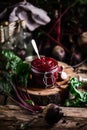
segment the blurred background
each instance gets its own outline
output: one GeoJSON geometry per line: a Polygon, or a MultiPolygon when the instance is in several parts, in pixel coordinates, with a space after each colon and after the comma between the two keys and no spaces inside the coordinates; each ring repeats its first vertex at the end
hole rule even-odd
{"type": "MultiPolygon", "coordinates": [[[[4,48],[12,49],[16,53],[21,57],[24,59],[27,56],[31,55],[35,55],[35,53],[31,45],[31,41],[32,37],[36,41],[39,51],[40,55],[43,55],[52,57],[60,61],[65,62],[73,66],[79,64],[84,61],[86,60],[87,52],[87,4],[87,0],[37,0],[28,0],[24,2],[27,2],[31,5],[33,5],[33,9],[28,10],[26,4],[24,7],[25,11],[27,11],[27,15],[29,15],[28,20],[24,19],[26,18],[24,17],[23,21],[25,21],[25,24],[19,24],[22,23],[18,21],[15,25],[11,25],[12,28],[16,28],[14,33],[17,35],[12,35],[12,36],[9,41],[5,40],[4,39],[4,48]],[[26,20],[28,25],[32,24],[33,29],[29,28],[26,25],[26,20]],[[37,13],[36,13],[34,9],[37,9],[37,13]],[[34,22],[31,18],[35,20],[36,24],[34,22]],[[41,9],[42,10],[38,10],[38,9],[41,9]],[[41,11],[44,10],[45,12],[41,11]],[[41,15],[42,12],[42,17],[41,15]],[[43,18],[48,18],[46,19],[43,18]]],[[[19,2],[23,2],[22,0],[7,0],[5,1],[1,0],[0,3],[0,42],[2,42],[3,41],[2,34],[2,24],[5,28],[9,23],[9,15],[10,17],[12,11],[19,5],[19,2]],[[8,24],[4,23],[8,20],[8,24]]],[[[4,33],[6,39],[7,36],[4,33]]]]}

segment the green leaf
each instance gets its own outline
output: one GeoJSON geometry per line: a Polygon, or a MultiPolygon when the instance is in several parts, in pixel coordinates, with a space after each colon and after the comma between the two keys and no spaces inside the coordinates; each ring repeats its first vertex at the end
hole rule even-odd
{"type": "Polygon", "coordinates": [[[85,106],[87,102],[87,92],[82,91],[77,88],[81,87],[84,83],[80,81],[76,78],[71,78],[69,81],[69,92],[75,97],[72,99],[67,99],[65,103],[66,106],[85,106]]]}
{"type": "Polygon", "coordinates": [[[79,0],[79,3],[82,4],[87,4],[87,0],[79,0]]]}
{"type": "Polygon", "coordinates": [[[6,71],[8,72],[10,79],[13,83],[17,83],[17,85],[26,87],[28,85],[29,79],[30,68],[28,64],[23,62],[21,58],[14,54],[15,53],[9,50],[3,50],[2,53],[7,59],[6,67],[6,71]]]}
{"type": "Polygon", "coordinates": [[[35,105],[33,101],[31,100],[26,100],[26,104],[27,103],[34,106],[35,105]]]}

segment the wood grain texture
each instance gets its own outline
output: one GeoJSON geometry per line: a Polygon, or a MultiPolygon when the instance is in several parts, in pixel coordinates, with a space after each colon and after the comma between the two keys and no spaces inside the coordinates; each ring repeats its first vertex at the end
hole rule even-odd
{"type": "Polygon", "coordinates": [[[3,130],[20,130],[24,128],[22,127],[26,128],[23,130],[49,130],[47,129],[52,130],[59,130],[57,129],[64,130],[87,130],[87,108],[76,108],[60,107],[63,113],[64,113],[64,117],[57,123],[53,126],[48,125],[44,119],[44,116],[40,114],[36,114],[30,115],[29,112],[15,105],[9,105],[5,106],[0,106],[0,129],[3,130]]]}

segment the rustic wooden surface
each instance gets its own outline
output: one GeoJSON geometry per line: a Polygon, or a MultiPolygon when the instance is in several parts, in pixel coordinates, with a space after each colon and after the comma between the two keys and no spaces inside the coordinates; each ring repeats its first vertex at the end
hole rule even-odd
{"type": "MultiPolygon", "coordinates": [[[[64,130],[87,130],[87,107],[85,108],[83,108],[61,107],[63,114],[64,112],[64,117],[57,123],[53,126],[48,125],[44,119],[44,117],[40,115],[36,114],[34,115],[30,115],[29,112],[19,107],[9,100],[9,102],[7,99],[7,104],[11,104],[9,105],[3,105],[5,104],[6,100],[4,96],[2,95],[0,95],[0,105],[1,103],[0,110],[0,130],[49,130],[47,129],[52,130],[59,130],[57,129],[64,130]],[[5,102],[4,101],[5,99],[5,102]],[[12,105],[13,104],[15,105],[12,105]]],[[[83,73],[78,71],[78,74],[82,76],[87,78],[87,73],[86,73],[87,71],[86,71],[83,73]]],[[[87,63],[86,65],[80,66],[79,69],[87,70],[87,63]]],[[[65,67],[68,71],[69,67],[66,66],[65,67]]],[[[70,71],[69,75],[71,73],[70,71]]],[[[77,75],[76,72],[75,74],[77,75]]]]}
{"type": "Polygon", "coordinates": [[[20,108],[20,107],[13,105],[9,105],[5,106],[0,106],[0,130],[49,130],[47,129],[52,130],[59,130],[57,129],[64,130],[87,130],[87,108],[75,108],[61,107],[62,112],[64,113],[64,117],[57,123],[53,126],[48,125],[45,120],[44,117],[44,116],[38,114],[32,115],[30,115],[28,111],[25,110],[20,108]]]}

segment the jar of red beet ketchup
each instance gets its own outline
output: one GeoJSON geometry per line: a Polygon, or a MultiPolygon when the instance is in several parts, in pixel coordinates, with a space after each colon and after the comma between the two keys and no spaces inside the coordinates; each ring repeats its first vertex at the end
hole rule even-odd
{"type": "Polygon", "coordinates": [[[56,82],[58,78],[58,75],[59,69],[58,63],[55,59],[48,57],[43,56],[45,57],[40,57],[40,60],[39,58],[35,58],[31,63],[31,66],[32,78],[35,84],[36,84],[40,87],[45,87],[46,88],[54,86],[54,85],[56,82]]]}

